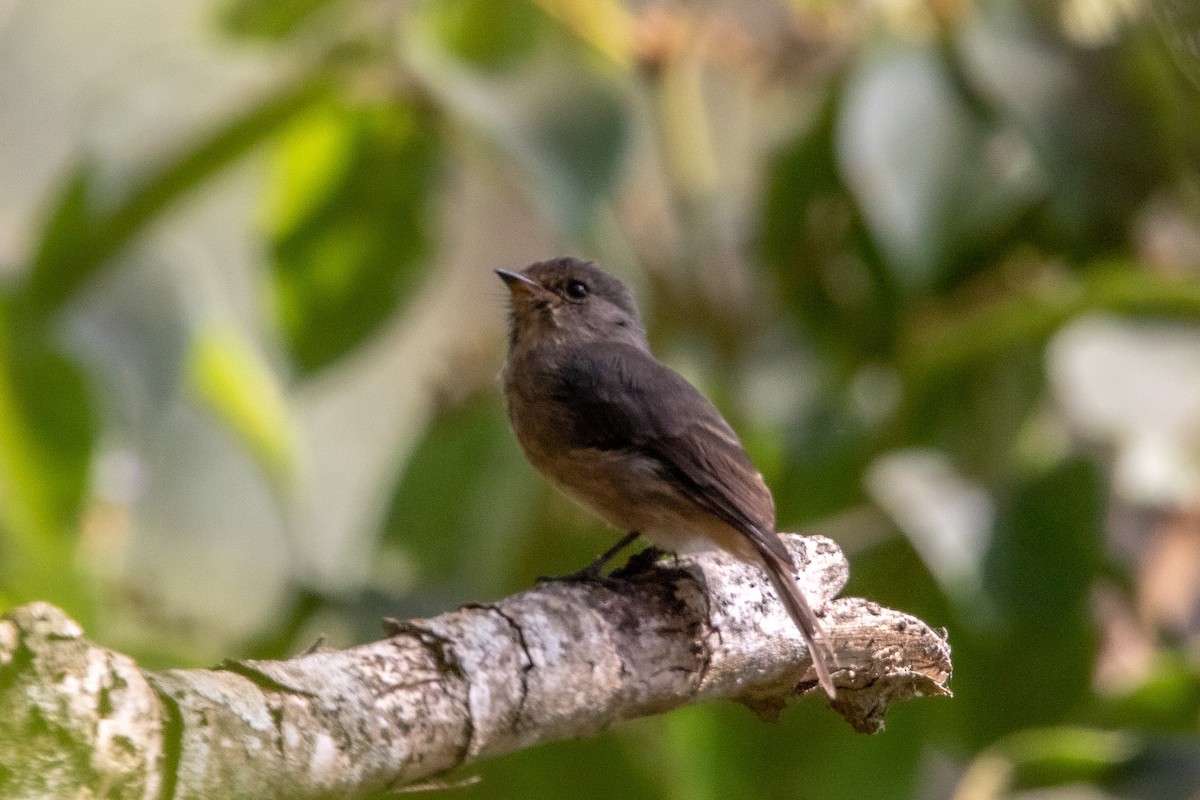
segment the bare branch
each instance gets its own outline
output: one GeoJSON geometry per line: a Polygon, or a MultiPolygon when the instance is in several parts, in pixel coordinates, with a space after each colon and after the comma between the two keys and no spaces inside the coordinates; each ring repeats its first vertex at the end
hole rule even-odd
{"type": "MultiPolygon", "coordinates": [[[[815,687],[805,646],[760,572],[716,552],[653,564],[598,582],[553,581],[494,603],[474,605],[427,620],[389,622],[388,638],[344,651],[316,650],[286,661],[230,661],[213,670],[144,671],[128,658],[85,641],[78,625],[47,603],[18,608],[0,620],[0,797],[76,796],[82,787],[111,798],[357,796],[432,778],[466,764],[544,742],[596,733],[620,721],[714,698],[733,698],[767,718],[778,714],[790,698],[815,687]]],[[[834,675],[840,691],[833,707],[859,731],[876,732],[890,703],[913,696],[946,695],[951,662],[945,637],[913,617],[858,599],[831,600],[847,581],[847,565],[838,547],[825,538],[788,536],[807,592],[820,606],[841,667],[834,675]]]]}

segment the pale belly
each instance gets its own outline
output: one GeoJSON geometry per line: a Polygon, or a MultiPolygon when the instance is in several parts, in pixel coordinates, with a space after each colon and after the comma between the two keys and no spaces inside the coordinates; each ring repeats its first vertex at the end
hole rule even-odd
{"type": "Polygon", "coordinates": [[[699,508],[662,476],[653,460],[625,453],[586,449],[550,457],[528,452],[530,461],[564,494],[620,530],[637,532],[657,547],[674,553],[689,553],[715,549],[725,550],[744,560],[757,562],[757,555],[744,536],[717,517],[699,508]]]}

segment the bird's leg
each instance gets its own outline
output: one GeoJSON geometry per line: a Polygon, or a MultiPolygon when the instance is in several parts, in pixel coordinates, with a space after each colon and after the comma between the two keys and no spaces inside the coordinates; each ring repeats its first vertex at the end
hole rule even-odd
{"type": "Polygon", "coordinates": [[[586,567],[580,570],[557,578],[543,577],[538,579],[539,582],[552,580],[573,581],[595,581],[601,579],[603,567],[610,561],[622,550],[626,548],[638,538],[640,534],[636,531],[631,531],[598,557],[586,567]]]}
{"type": "Polygon", "coordinates": [[[599,556],[585,568],[569,576],[568,579],[583,580],[596,580],[601,576],[603,568],[619,553],[635,541],[641,535],[636,531],[630,531],[611,547],[599,556]]]}

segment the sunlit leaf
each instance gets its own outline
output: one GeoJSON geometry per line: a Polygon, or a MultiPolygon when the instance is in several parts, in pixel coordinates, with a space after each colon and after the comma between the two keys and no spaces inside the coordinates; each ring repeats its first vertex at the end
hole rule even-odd
{"type": "Polygon", "coordinates": [[[622,3],[617,0],[535,0],[546,12],[556,17],[569,29],[598,52],[620,65],[628,66],[633,59],[634,19],[622,3]]]}
{"type": "Polygon", "coordinates": [[[355,131],[346,121],[346,116],[339,106],[331,103],[319,106],[290,125],[281,134],[274,153],[272,179],[267,183],[264,222],[277,237],[287,236],[302,226],[308,215],[332,193],[337,190],[337,184],[344,179],[355,149],[355,131]]]}
{"type": "Polygon", "coordinates": [[[1114,773],[1115,768],[1126,764],[1141,753],[1143,745],[1128,732],[1076,727],[1049,727],[1023,730],[1002,739],[989,748],[983,758],[1002,758],[1011,766],[1010,781],[1017,785],[1052,785],[1086,781],[1098,781],[1114,773]]]}
{"type": "Polygon", "coordinates": [[[398,103],[365,107],[326,103],[296,121],[285,133],[275,161],[278,176],[268,202],[267,223],[273,230],[275,290],[280,318],[292,352],[300,368],[310,372],[328,364],[360,342],[397,308],[416,284],[429,239],[439,147],[433,120],[413,105],[398,103]]]}
{"type": "Polygon", "coordinates": [[[273,372],[241,334],[231,328],[213,327],[201,331],[196,335],[187,358],[187,373],[189,386],[198,398],[241,438],[251,452],[275,480],[286,483],[294,477],[298,466],[298,447],[294,425],[282,388],[273,372]]]}

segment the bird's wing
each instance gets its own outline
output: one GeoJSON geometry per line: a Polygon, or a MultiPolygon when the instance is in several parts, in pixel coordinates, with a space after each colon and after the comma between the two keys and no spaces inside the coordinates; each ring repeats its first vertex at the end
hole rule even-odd
{"type": "Polygon", "coordinates": [[[560,408],[567,409],[568,433],[576,446],[635,452],[658,462],[662,474],[697,506],[713,514],[751,539],[754,544],[790,564],[793,560],[774,531],[774,501],[761,476],[744,451],[738,437],[719,412],[695,387],[647,352],[628,345],[593,343],[570,352],[554,372],[552,393],[560,408]]]}
{"type": "Polygon", "coordinates": [[[619,344],[592,345],[574,352],[555,369],[551,385],[557,407],[565,410],[566,433],[578,447],[631,452],[657,461],[661,474],[687,498],[743,534],[756,550],[775,590],[806,642],[820,684],[831,698],[837,694],[829,666],[837,663],[821,625],[795,578],[795,562],[774,529],[774,503],[770,492],[740,444],[737,436],[713,405],[688,382],[645,351],[619,344]]]}

